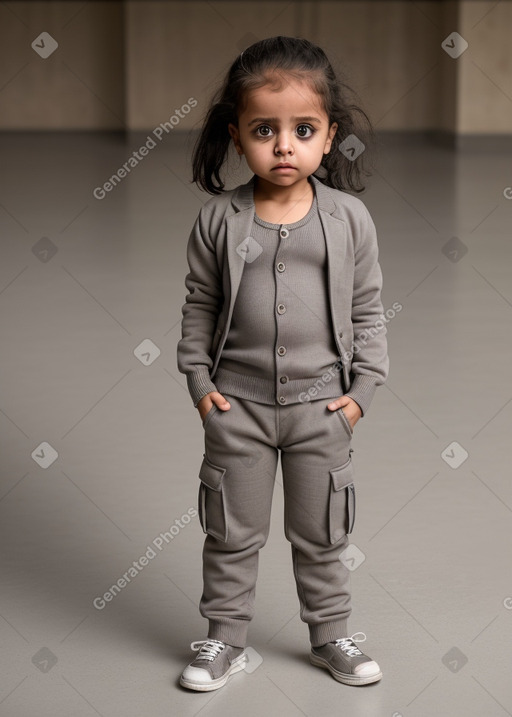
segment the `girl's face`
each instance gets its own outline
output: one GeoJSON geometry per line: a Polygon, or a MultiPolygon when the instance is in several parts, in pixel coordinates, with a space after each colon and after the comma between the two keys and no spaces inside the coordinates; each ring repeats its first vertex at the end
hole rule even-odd
{"type": "Polygon", "coordinates": [[[329,119],[322,106],[320,97],[304,82],[300,82],[288,76],[277,91],[269,84],[248,93],[245,109],[238,117],[238,127],[230,123],[228,128],[238,153],[245,155],[248,166],[261,179],[279,187],[289,187],[306,178],[318,169],[324,153],[328,153],[337,128],[336,122],[329,126],[329,119]],[[285,163],[290,168],[280,168],[285,163]]]}

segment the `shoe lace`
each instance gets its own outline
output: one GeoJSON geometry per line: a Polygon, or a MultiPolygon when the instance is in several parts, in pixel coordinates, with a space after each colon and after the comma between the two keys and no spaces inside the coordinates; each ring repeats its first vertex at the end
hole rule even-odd
{"type": "Polygon", "coordinates": [[[195,659],[213,661],[220,653],[224,649],[225,645],[223,642],[211,639],[212,640],[203,640],[192,642],[191,645],[191,650],[199,650],[199,653],[195,659]]]}
{"type": "Polygon", "coordinates": [[[335,642],[336,647],[340,648],[342,652],[346,653],[350,657],[358,656],[363,654],[359,649],[355,643],[358,642],[362,642],[366,640],[366,635],[363,633],[355,633],[352,637],[348,637],[336,639],[335,642]],[[358,634],[364,635],[361,639],[355,639],[358,634]]]}

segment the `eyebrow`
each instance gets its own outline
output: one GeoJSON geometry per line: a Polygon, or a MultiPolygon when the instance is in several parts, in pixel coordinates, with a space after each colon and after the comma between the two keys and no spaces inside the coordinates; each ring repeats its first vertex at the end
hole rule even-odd
{"type": "MultiPolygon", "coordinates": [[[[310,122],[314,123],[321,124],[321,120],[319,118],[312,116],[304,116],[300,117],[292,117],[291,120],[297,122],[310,122]]],[[[249,127],[254,124],[259,122],[272,123],[277,123],[279,122],[278,118],[268,117],[258,117],[251,120],[248,124],[249,127]]]]}

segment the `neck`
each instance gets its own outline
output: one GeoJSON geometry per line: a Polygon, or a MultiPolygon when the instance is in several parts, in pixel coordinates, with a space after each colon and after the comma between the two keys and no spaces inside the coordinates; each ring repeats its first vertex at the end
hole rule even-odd
{"type": "Polygon", "coordinates": [[[312,187],[307,177],[288,187],[277,186],[255,175],[254,196],[260,201],[271,201],[277,204],[286,204],[299,202],[308,198],[311,194],[312,187]]]}

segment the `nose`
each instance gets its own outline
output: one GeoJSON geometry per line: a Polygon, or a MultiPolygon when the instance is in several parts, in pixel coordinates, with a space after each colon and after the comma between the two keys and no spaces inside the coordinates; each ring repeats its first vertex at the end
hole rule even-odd
{"type": "Polygon", "coordinates": [[[284,131],[278,133],[276,137],[275,148],[275,153],[279,155],[293,154],[293,146],[290,134],[284,131]]]}

